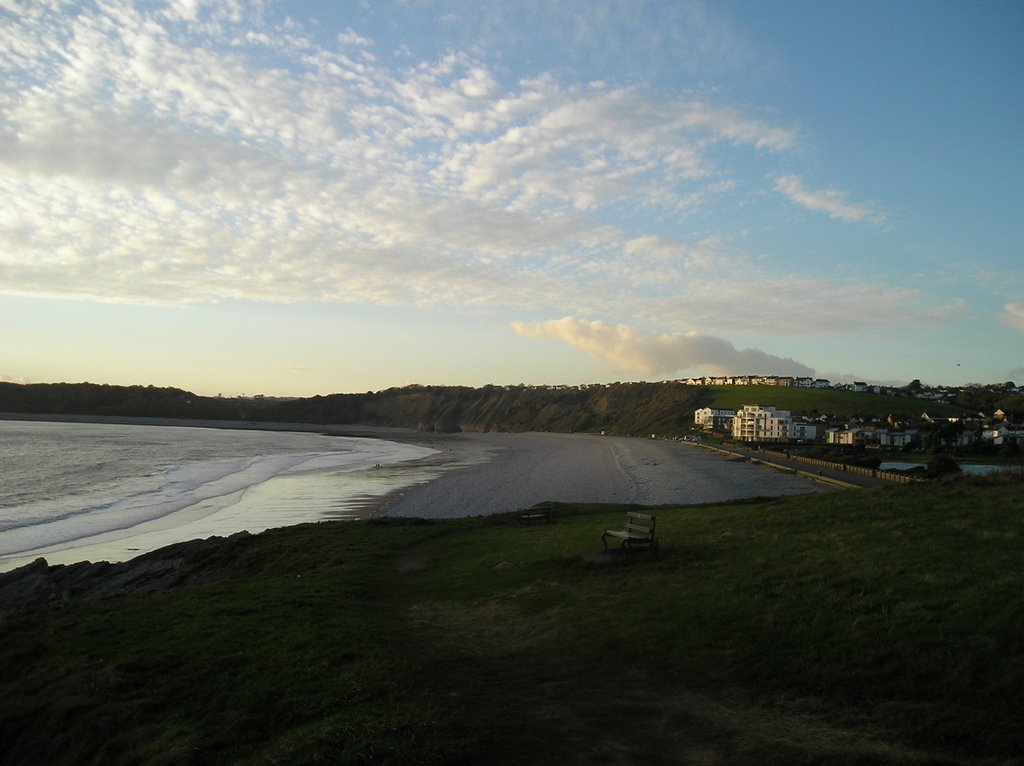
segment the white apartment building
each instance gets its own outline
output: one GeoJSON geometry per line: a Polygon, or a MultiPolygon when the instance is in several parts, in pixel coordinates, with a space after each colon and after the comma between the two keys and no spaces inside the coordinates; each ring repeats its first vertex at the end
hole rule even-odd
{"type": "Polygon", "coordinates": [[[706,430],[731,430],[731,426],[734,415],[734,411],[725,409],[715,409],[708,407],[694,411],[694,422],[695,426],[706,430]]]}
{"type": "Polygon", "coordinates": [[[735,415],[733,419],[732,436],[736,439],[753,442],[782,441],[789,441],[789,428],[791,421],[790,411],[778,410],[773,406],[765,405],[745,405],[735,415]]]}
{"type": "Polygon", "coordinates": [[[789,427],[789,438],[791,441],[804,442],[812,442],[817,440],[818,428],[817,424],[804,420],[791,420],[789,427]]]}

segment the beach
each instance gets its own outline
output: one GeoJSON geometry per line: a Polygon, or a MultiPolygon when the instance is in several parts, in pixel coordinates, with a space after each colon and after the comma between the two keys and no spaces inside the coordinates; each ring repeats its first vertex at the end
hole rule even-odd
{"type": "Polygon", "coordinates": [[[435,479],[403,490],[383,500],[370,514],[381,516],[441,518],[495,514],[525,509],[546,501],[651,505],[713,503],[763,496],[781,496],[826,491],[825,487],[805,477],[774,470],[705,450],[690,442],[583,434],[517,433],[462,434],[405,437],[437,449],[437,454],[425,460],[441,468],[435,479]]]}
{"type": "MultiPolygon", "coordinates": [[[[355,437],[363,456],[343,470],[286,472],[267,469],[267,477],[244,478],[262,465],[277,465],[293,456],[277,456],[202,487],[205,494],[188,500],[157,494],[166,503],[176,500],[181,509],[169,512],[109,496],[109,509],[56,522],[82,530],[53,544],[17,547],[17,536],[45,535],[53,523],[4,532],[10,550],[0,550],[0,571],[10,570],[43,556],[51,565],[83,561],[124,561],[171,544],[310,522],[388,517],[449,518],[497,514],[528,509],[546,501],[648,505],[688,505],[825,491],[825,487],[804,476],[767,469],[743,458],[726,456],[682,441],[564,433],[426,433],[400,429],[299,424],[231,424],[195,421],[176,422],[135,419],[88,419],[111,426],[148,426],[154,440],[183,433],[179,427],[229,429],[265,433],[275,443],[292,443],[290,434],[315,432],[312,438],[355,437]],[[86,524],[92,520],[106,524],[98,529],[86,524]]],[[[186,466],[180,470],[205,482],[204,472],[186,466]]],[[[224,437],[239,442],[241,435],[224,437]]]]}

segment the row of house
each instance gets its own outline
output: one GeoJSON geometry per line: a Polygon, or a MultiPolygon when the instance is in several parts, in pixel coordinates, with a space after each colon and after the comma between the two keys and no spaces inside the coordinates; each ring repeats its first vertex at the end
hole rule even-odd
{"type": "Polygon", "coordinates": [[[703,408],[695,411],[694,416],[695,425],[706,430],[729,431],[735,439],[752,442],[809,442],[816,441],[818,437],[818,423],[807,418],[793,417],[789,411],[781,410],[769,405],[745,405],[737,412],[724,409],[703,408]]]}
{"type": "MultiPolygon", "coordinates": [[[[877,446],[883,448],[899,448],[920,443],[922,439],[921,430],[914,428],[895,430],[871,426],[832,427],[825,431],[825,442],[831,445],[854,445],[877,446]]],[[[979,443],[992,445],[998,447],[1011,444],[1024,445],[1024,430],[1004,426],[975,429],[969,428],[946,435],[944,442],[950,446],[959,448],[972,446],[979,443]]]]}
{"type": "Polygon", "coordinates": [[[851,383],[832,383],[829,379],[820,378],[767,375],[740,375],[736,376],[709,376],[691,377],[678,381],[691,386],[712,386],[725,385],[748,386],[758,385],[817,389],[849,390],[855,392],[864,392],[890,394],[895,394],[897,390],[890,387],[869,384],[862,381],[855,381],[851,383]]]}
{"type": "MultiPolygon", "coordinates": [[[[687,385],[698,386],[733,385],[761,385],[829,389],[834,387],[828,379],[816,379],[808,377],[800,377],[769,375],[738,375],[736,376],[704,376],[687,378],[681,381],[687,385]]],[[[867,384],[861,383],[860,385],[866,386],[867,384]]]]}
{"type": "Polygon", "coordinates": [[[920,442],[920,435],[918,429],[893,430],[881,428],[863,427],[844,428],[834,427],[825,430],[825,440],[827,444],[843,446],[866,445],[871,444],[883,448],[901,448],[920,442]]]}
{"type": "Polygon", "coordinates": [[[768,405],[745,405],[738,411],[705,407],[694,412],[694,425],[704,430],[730,433],[733,439],[750,442],[787,442],[808,443],[818,441],[820,436],[828,445],[845,446],[861,445],[897,449],[920,443],[922,439],[922,428],[927,432],[937,426],[948,424],[955,426],[942,436],[950,446],[966,447],[979,443],[1001,446],[1008,444],[1024,445],[1024,428],[1007,423],[1001,410],[994,418],[966,420],[954,417],[934,417],[924,413],[918,421],[920,427],[907,427],[890,419],[888,426],[851,423],[826,427],[823,421],[793,416],[791,412],[768,405]]]}

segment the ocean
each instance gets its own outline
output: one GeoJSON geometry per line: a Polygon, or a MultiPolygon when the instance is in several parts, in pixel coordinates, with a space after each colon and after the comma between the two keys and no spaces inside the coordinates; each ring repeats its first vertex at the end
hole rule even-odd
{"type": "Polygon", "coordinates": [[[429,448],[380,439],[293,432],[93,423],[0,421],[0,571],[7,571],[42,556],[51,564],[90,560],[122,561],[174,542],[246,530],[255,533],[270,528],[311,521],[359,518],[370,500],[433,478],[437,471],[428,466],[403,465],[435,453],[429,448]]]}
{"type": "MultiPolygon", "coordinates": [[[[981,476],[1008,471],[1020,470],[1020,466],[1004,464],[982,464],[960,463],[960,469],[964,474],[981,476]]],[[[882,470],[908,470],[917,467],[925,467],[924,463],[892,461],[883,461],[879,467],[882,470]]]]}

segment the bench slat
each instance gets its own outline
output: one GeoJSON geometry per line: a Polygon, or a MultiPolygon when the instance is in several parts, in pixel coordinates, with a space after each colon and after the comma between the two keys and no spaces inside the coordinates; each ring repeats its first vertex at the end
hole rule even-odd
{"type": "Polygon", "coordinates": [[[655,526],[656,520],[654,516],[637,512],[627,511],[626,528],[622,530],[605,530],[602,535],[602,540],[607,548],[606,538],[610,537],[622,540],[622,547],[626,547],[632,543],[641,544],[655,545],[655,526]]]}

